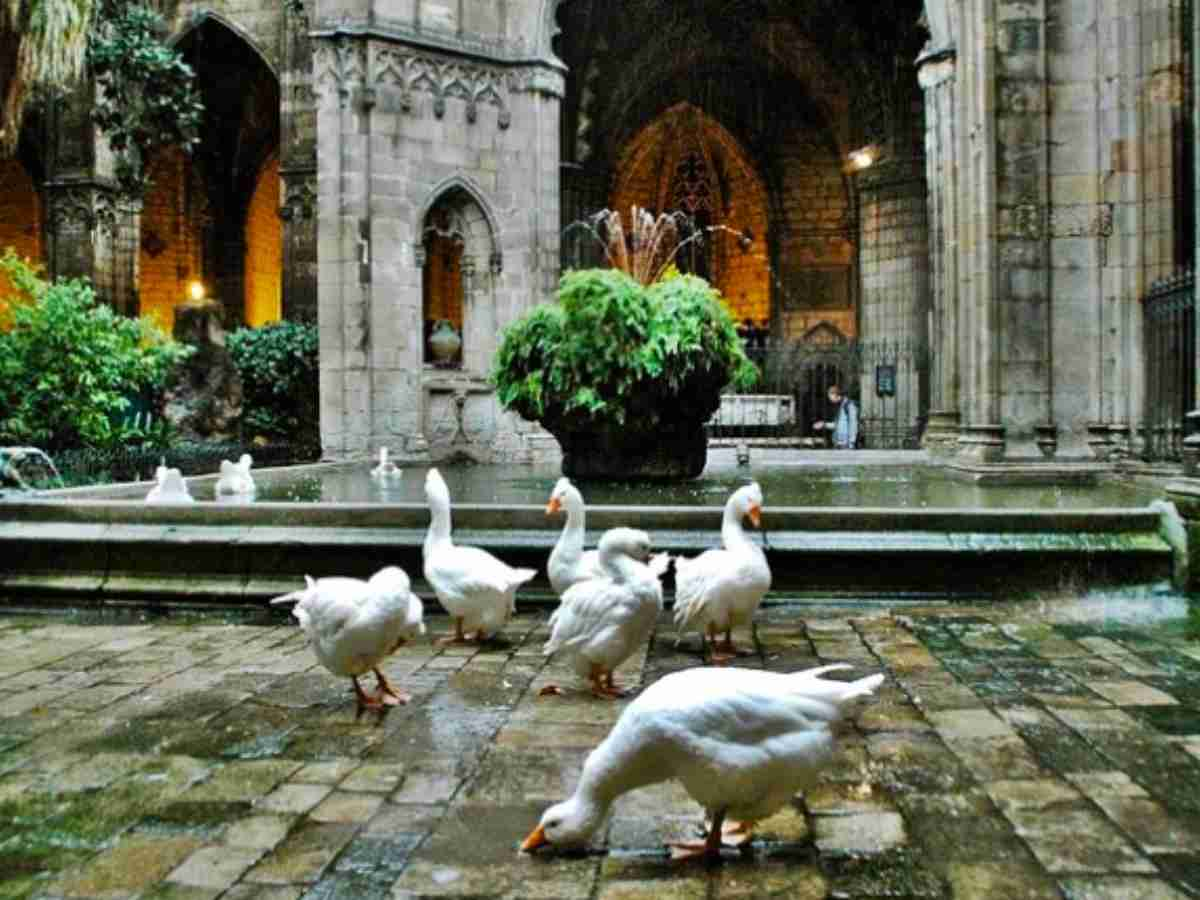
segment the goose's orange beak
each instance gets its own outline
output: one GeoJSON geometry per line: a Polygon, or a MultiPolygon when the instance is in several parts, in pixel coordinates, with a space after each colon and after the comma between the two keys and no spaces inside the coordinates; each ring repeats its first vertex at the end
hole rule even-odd
{"type": "Polygon", "coordinates": [[[551,497],[546,506],[545,513],[547,515],[551,515],[560,511],[562,507],[561,501],[556,497],[551,497]]]}
{"type": "Polygon", "coordinates": [[[752,505],[749,509],[747,514],[750,520],[755,527],[761,527],[761,507],[757,505],[752,505]]]}
{"type": "Polygon", "coordinates": [[[520,849],[524,852],[531,852],[538,848],[549,844],[550,843],[545,834],[543,826],[539,824],[522,843],[520,849]]]}

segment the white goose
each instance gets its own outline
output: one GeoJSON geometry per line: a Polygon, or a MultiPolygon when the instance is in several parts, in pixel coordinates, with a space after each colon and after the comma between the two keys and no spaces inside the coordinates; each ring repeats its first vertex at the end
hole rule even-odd
{"type": "Polygon", "coordinates": [[[156,484],[148,493],[145,499],[146,504],[191,504],[195,502],[189,491],[180,469],[176,468],[170,468],[160,465],[156,471],[156,484]]]}
{"type": "MultiPolygon", "coordinates": [[[[561,598],[572,585],[606,574],[601,567],[597,550],[584,550],[586,508],[582,495],[567,477],[563,477],[555,484],[546,507],[546,516],[566,510],[566,522],[559,539],[551,553],[547,565],[547,573],[555,593],[561,598]]],[[[667,553],[659,553],[645,561],[656,577],[665,574],[672,558],[667,553]]]]}
{"type": "Polygon", "coordinates": [[[706,632],[712,643],[712,661],[722,663],[737,655],[732,639],[733,628],[749,624],[771,584],[771,571],[763,551],[745,532],[742,521],[747,516],[755,526],[760,526],[763,495],[758,483],[750,483],[734,492],[725,505],[721,532],[724,549],[711,549],[692,559],[676,557],[676,582],[674,620],[680,634],[693,629],[700,629],[703,648],[706,632]],[[724,642],[716,644],[716,634],[724,631],[724,642]]]}
{"type": "Polygon", "coordinates": [[[359,708],[375,708],[409,702],[410,696],[392,686],[378,667],[381,661],[407,641],[425,632],[421,600],[411,591],[410,578],[399,567],[386,567],[366,581],[347,577],[306,578],[306,588],[274,599],[271,604],[298,602],[292,612],[309,638],[318,661],[333,674],[351,678],[359,708]],[[358,682],[358,677],[372,670],[377,678],[377,694],[367,696],[358,682]]]}
{"type": "MultiPolygon", "coordinates": [[[[613,671],[633,653],[650,635],[662,610],[662,587],[657,576],[644,561],[650,557],[651,542],[646,532],[628,528],[616,528],[606,532],[601,539],[598,552],[599,565],[604,575],[574,584],[563,594],[561,603],[550,619],[551,633],[543,652],[548,656],[560,651],[570,654],[577,674],[590,679],[593,695],[615,699],[625,693],[613,683],[613,671]]],[[[555,685],[541,689],[543,694],[561,693],[555,685]]]]}
{"type": "Polygon", "coordinates": [[[256,493],[256,486],[250,474],[253,459],[249,454],[242,454],[237,463],[227,460],[222,460],[220,467],[220,474],[214,490],[217,495],[225,494],[250,495],[256,493]]]}
{"type": "Polygon", "coordinates": [[[851,700],[869,695],[883,682],[880,673],[848,683],[821,679],[820,674],[849,666],[831,665],[788,675],[740,668],[697,668],[669,674],[648,688],[626,708],[605,740],[587,758],[576,790],[568,800],[550,807],[521,846],[526,852],[547,844],[570,846],[582,844],[599,828],[616,797],[638,787],[677,778],[691,797],[705,808],[712,823],[705,841],[672,845],[680,856],[719,854],[723,833],[738,833],[741,843],[748,839],[753,823],[778,811],[799,791],[811,787],[835,750],[832,726],[848,709],[851,700]]]}
{"type": "Polygon", "coordinates": [[[389,460],[387,447],[381,446],[379,449],[379,462],[371,471],[372,477],[379,478],[392,478],[402,476],[402,471],[393,462],[389,460]]]}
{"type": "Polygon", "coordinates": [[[451,538],[451,502],[448,488],[437,469],[430,469],[426,478],[425,491],[431,514],[431,523],[423,546],[424,574],[443,606],[455,621],[455,636],[449,640],[459,643],[466,642],[464,631],[475,631],[477,641],[492,635],[506,623],[515,609],[515,595],[519,586],[536,576],[536,569],[510,567],[486,551],[473,547],[455,545],[451,538]]]}

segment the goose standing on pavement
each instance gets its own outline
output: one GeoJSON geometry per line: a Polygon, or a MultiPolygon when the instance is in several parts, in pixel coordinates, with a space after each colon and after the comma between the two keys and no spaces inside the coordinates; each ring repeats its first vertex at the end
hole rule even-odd
{"type": "Polygon", "coordinates": [[[718,856],[725,836],[736,836],[735,844],[747,841],[754,823],[776,813],[799,791],[811,788],[835,751],[834,723],[849,711],[852,700],[870,695],[883,681],[880,673],[849,682],[822,679],[821,674],[850,666],[832,665],[789,674],[738,668],[698,668],[671,673],[650,686],[626,708],[604,741],[587,756],[577,787],[569,799],[550,807],[520,847],[528,852],[544,845],[581,846],[601,826],[615,798],[636,788],[673,779],[680,780],[688,794],[705,809],[711,822],[705,841],[672,844],[676,856],[718,856]]]}
{"type": "Polygon", "coordinates": [[[392,685],[379,668],[381,661],[408,641],[425,631],[421,601],[411,590],[410,579],[402,569],[393,566],[382,569],[366,581],[346,577],[306,578],[306,588],[272,599],[271,604],[296,603],[293,614],[308,637],[319,662],[333,674],[350,678],[360,709],[382,707],[410,702],[410,695],[392,685]],[[378,688],[374,695],[366,695],[357,679],[368,672],[374,672],[378,688]]]}
{"type": "MultiPolygon", "coordinates": [[[[651,542],[646,532],[628,528],[617,528],[604,532],[598,550],[599,569],[605,574],[572,585],[562,596],[561,603],[550,619],[551,635],[544,648],[547,656],[560,652],[569,655],[578,674],[589,679],[594,696],[609,698],[624,697],[624,691],[614,684],[613,671],[648,639],[662,610],[662,587],[657,576],[645,562],[650,558],[651,542]]],[[[555,685],[541,689],[543,694],[561,693],[555,685]]]]}
{"type": "Polygon", "coordinates": [[[451,500],[448,488],[438,469],[429,469],[425,484],[425,492],[431,515],[431,521],[423,548],[423,572],[440,602],[454,620],[455,634],[443,642],[465,643],[467,632],[475,632],[475,639],[481,641],[493,635],[507,623],[515,609],[515,597],[518,587],[537,575],[535,569],[511,567],[482,549],[454,544],[451,537],[451,500]]]}
{"type": "Polygon", "coordinates": [[[712,648],[711,660],[715,663],[727,662],[735,657],[737,652],[732,640],[732,629],[751,624],[754,614],[771,585],[771,571],[762,548],[748,537],[742,522],[747,518],[758,528],[761,524],[763,494],[757,482],[740,488],[731,495],[724,508],[721,532],[723,548],[710,550],[690,559],[676,557],[676,582],[674,616],[677,631],[682,634],[690,630],[700,630],[703,648],[706,633],[712,648]],[[718,644],[716,639],[719,632],[724,632],[724,641],[718,644]]]}

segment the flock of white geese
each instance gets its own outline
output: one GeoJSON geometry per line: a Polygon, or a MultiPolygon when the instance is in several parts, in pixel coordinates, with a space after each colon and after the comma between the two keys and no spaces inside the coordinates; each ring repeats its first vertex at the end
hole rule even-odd
{"type": "MultiPolygon", "coordinates": [[[[549,809],[520,847],[529,852],[545,845],[584,845],[604,820],[614,800],[629,789],[676,778],[710,816],[704,840],[671,844],[676,857],[719,857],[722,845],[747,843],[753,823],[771,815],[813,782],[834,751],[833,725],[861,697],[870,695],[884,678],[878,674],[848,682],[820,678],[823,673],[848,666],[835,665],[789,674],[715,665],[672,673],[647,688],[625,708],[607,738],[588,756],[574,795],[549,809]]],[[[563,477],[550,494],[546,514],[566,513],[566,525],[546,564],[550,583],[560,598],[543,653],[566,657],[597,698],[619,698],[629,693],[614,682],[614,671],[650,637],[663,608],[662,576],[674,561],[676,582],[674,617],[678,632],[697,631],[712,663],[728,663],[737,657],[731,632],[749,625],[772,581],[764,550],[745,533],[744,520],[760,526],[764,495],[756,482],[735,490],[725,505],[721,530],[722,546],[689,558],[654,555],[648,533],[624,526],[605,531],[596,550],[584,550],[586,506],[578,490],[563,477]]],[[[274,599],[272,604],[295,602],[293,613],[307,635],[319,662],[333,674],[350,678],[360,708],[381,708],[409,702],[409,694],[390,683],[378,665],[403,644],[425,633],[422,605],[403,569],[392,566],[365,580],[341,577],[306,578],[306,588],[274,599]],[[376,691],[367,695],[358,679],[369,672],[376,676],[376,691]]],[[[423,575],[455,625],[442,644],[487,640],[503,628],[515,612],[517,590],[537,575],[534,569],[512,567],[485,550],[453,543],[449,488],[436,468],[424,480],[431,521],[423,547],[423,575]]],[[[562,688],[550,684],[540,694],[562,694],[562,688]]]]}

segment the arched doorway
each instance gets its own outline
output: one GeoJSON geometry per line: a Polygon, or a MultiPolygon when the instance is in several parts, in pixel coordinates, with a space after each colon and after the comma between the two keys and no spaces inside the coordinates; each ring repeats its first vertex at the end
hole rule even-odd
{"type": "Polygon", "coordinates": [[[188,153],[179,148],[165,148],[149,164],[153,182],[144,202],[140,256],[140,308],[169,329],[174,319],[174,308],[187,297],[194,282],[224,306],[227,327],[262,323],[280,318],[282,227],[277,211],[279,207],[278,161],[280,96],[277,77],[258,50],[239,32],[210,12],[175,42],[195,73],[205,107],[200,143],[188,153]]]}
{"type": "Polygon", "coordinates": [[[667,109],[630,140],[620,154],[610,207],[625,214],[634,204],[655,212],[680,212],[690,218],[695,231],[676,255],[678,269],[702,276],[721,291],[738,321],[750,319],[757,325],[766,321],[770,314],[770,278],[766,248],[769,244],[769,212],[765,187],[748,154],[725,128],[694,105],[684,101],[667,109]]]}
{"type": "Polygon", "coordinates": [[[494,226],[475,192],[466,183],[454,182],[439,192],[422,219],[420,259],[422,272],[423,363],[428,366],[466,370],[478,374],[486,373],[499,324],[490,289],[493,274],[499,271],[500,259],[494,226]]]}

